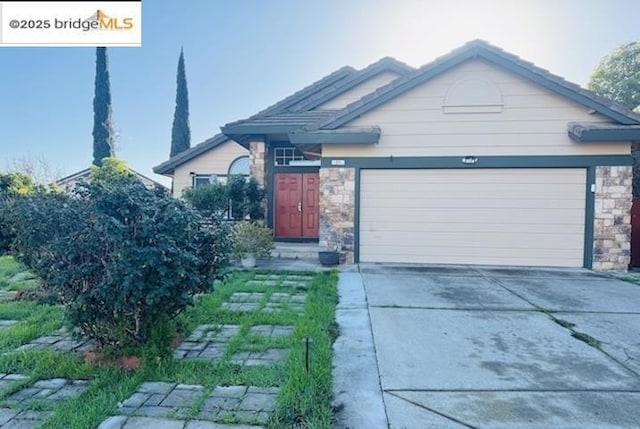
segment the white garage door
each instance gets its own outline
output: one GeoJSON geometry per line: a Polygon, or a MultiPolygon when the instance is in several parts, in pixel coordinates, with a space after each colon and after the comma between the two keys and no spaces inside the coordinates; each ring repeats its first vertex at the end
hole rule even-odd
{"type": "Polygon", "coordinates": [[[362,170],[360,193],[360,262],[374,262],[469,264],[583,267],[586,169],[472,169],[466,170],[362,170]]]}

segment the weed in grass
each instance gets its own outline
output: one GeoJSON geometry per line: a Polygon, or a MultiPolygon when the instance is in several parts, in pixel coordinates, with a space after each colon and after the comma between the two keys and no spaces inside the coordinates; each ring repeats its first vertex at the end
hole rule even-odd
{"type": "Polygon", "coordinates": [[[591,346],[598,349],[602,346],[601,345],[600,341],[599,341],[593,337],[585,333],[577,332],[572,332],[571,336],[581,341],[582,341],[591,346]]]}
{"type": "Polygon", "coordinates": [[[559,325],[565,328],[570,329],[574,328],[576,326],[575,324],[570,322],[563,319],[556,318],[552,318],[553,321],[559,325]]]}

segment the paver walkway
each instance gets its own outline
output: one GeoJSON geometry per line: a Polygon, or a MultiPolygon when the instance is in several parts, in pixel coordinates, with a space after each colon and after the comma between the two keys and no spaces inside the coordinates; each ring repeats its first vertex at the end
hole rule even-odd
{"type": "Polygon", "coordinates": [[[240,332],[240,326],[236,325],[220,325],[209,324],[198,326],[193,332],[174,352],[175,359],[197,359],[216,360],[223,356],[228,341],[240,332]]]}
{"type": "Polygon", "coordinates": [[[4,328],[9,327],[17,323],[19,321],[15,320],[0,320],[0,328],[4,328]]]}
{"type": "Polygon", "coordinates": [[[0,301],[9,301],[14,300],[18,292],[14,291],[9,291],[2,289],[0,289],[0,301]]]}
{"type": "Polygon", "coordinates": [[[68,352],[82,352],[93,349],[95,346],[91,341],[84,339],[75,339],[63,328],[50,335],[37,338],[28,343],[21,346],[16,349],[18,351],[34,349],[40,349],[47,348],[59,351],[68,352]]]}
{"type": "Polygon", "coordinates": [[[4,374],[0,373],[0,390],[1,390],[9,386],[9,385],[18,381],[26,379],[27,377],[21,374],[4,374]]]}
{"type": "Polygon", "coordinates": [[[218,386],[208,394],[203,386],[161,382],[146,382],[141,384],[137,391],[120,405],[117,411],[119,415],[110,417],[100,425],[98,429],[169,428],[189,428],[194,429],[221,428],[238,429],[251,427],[256,428],[261,427],[249,425],[266,423],[270,412],[275,408],[275,402],[279,389],[274,387],[238,386],[218,386]],[[222,425],[211,420],[241,422],[234,425],[222,425]],[[195,416],[196,420],[186,421],[188,416],[195,416]]]}
{"type": "Polygon", "coordinates": [[[293,334],[294,330],[294,326],[270,325],[254,325],[249,330],[249,335],[259,335],[268,338],[285,337],[293,334]]]}
{"type": "MultiPolygon", "coordinates": [[[[271,294],[261,311],[265,313],[275,313],[290,310],[297,314],[304,314],[304,305],[306,298],[306,294],[302,293],[293,294],[289,293],[278,292],[271,294]]],[[[222,308],[232,312],[249,312],[259,310],[265,298],[266,293],[248,292],[236,292],[231,295],[226,302],[222,302],[222,308]]],[[[260,283],[264,284],[264,280],[260,283]]]]}
{"type": "MultiPolygon", "coordinates": [[[[63,401],[80,395],[87,387],[89,381],[83,380],[72,380],[61,378],[52,378],[38,381],[15,392],[2,401],[8,405],[17,407],[16,409],[5,407],[0,409],[0,429],[34,429],[39,427],[45,419],[53,413],[49,409],[63,401]],[[36,406],[37,403],[37,409],[31,410],[24,410],[25,407],[36,406]]],[[[26,376],[19,374],[0,374],[0,389],[4,389],[12,383],[26,379],[26,376]]]]}
{"type": "Polygon", "coordinates": [[[273,365],[282,362],[286,359],[289,350],[281,348],[273,348],[261,351],[241,351],[233,355],[230,362],[240,365],[248,366],[267,365],[273,365]]]}

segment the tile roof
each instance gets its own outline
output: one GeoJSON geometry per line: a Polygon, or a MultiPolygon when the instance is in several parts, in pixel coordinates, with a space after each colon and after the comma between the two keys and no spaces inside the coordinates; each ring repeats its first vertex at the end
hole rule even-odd
{"type": "Polygon", "coordinates": [[[415,69],[391,57],[384,57],[361,70],[337,82],[330,87],[309,97],[306,98],[299,103],[291,107],[290,111],[301,111],[310,110],[315,108],[373,77],[383,72],[392,72],[398,74],[398,77],[407,75],[415,71],[415,69]]]}
{"type": "Polygon", "coordinates": [[[463,62],[476,57],[483,58],[528,79],[533,81],[559,94],[588,107],[622,124],[635,124],[640,123],[640,115],[612,101],[597,95],[548,71],[488,43],[482,40],[474,40],[423,66],[413,73],[395,80],[345,107],[332,118],[309,126],[309,129],[319,128],[328,129],[334,129],[407,91],[463,62]]]}
{"type": "MultiPolygon", "coordinates": [[[[251,118],[271,115],[275,115],[284,111],[290,106],[331,86],[355,73],[357,71],[351,67],[345,66],[313,83],[280,101],[255,114],[251,118]]],[[[230,139],[222,134],[217,134],[212,137],[154,167],[153,171],[158,174],[171,174],[174,169],[180,165],[230,140],[230,139]]]]}
{"type": "MultiPolygon", "coordinates": [[[[403,75],[414,70],[409,66],[390,57],[386,57],[359,71],[351,67],[345,66],[270,106],[246,119],[227,124],[227,126],[248,124],[259,126],[282,126],[284,130],[288,127],[295,128],[327,119],[336,113],[331,111],[317,112],[307,112],[311,108],[304,108],[302,104],[310,100],[329,100],[382,71],[391,71],[403,75]]],[[[153,171],[158,174],[170,174],[178,166],[217,146],[231,140],[222,134],[218,134],[156,166],[153,171]]]]}

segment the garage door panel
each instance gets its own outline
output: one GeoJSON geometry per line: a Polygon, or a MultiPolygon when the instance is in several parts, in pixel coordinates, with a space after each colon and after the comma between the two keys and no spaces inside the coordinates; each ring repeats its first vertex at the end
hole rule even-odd
{"type": "MultiPolygon", "coordinates": [[[[501,232],[454,231],[450,232],[430,231],[422,235],[432,245],[450,247],[461,247],[512,248],[548,248],[552,246],[566,248],[561,243],[566,240],[571,240],[576,243],[583,238],[582,231],[569,232],[565,231],[552,233],[545,231],[544,233],[528,231],[516,233],[501,232]]],[[[397,232],[373,233],[366,235],[361,241],[361,245],[375,245],[382,241],[385,246],[396,246],[405,245],[410,246],[415,239],[415,234],[410,231],[397,232]]],[[[419,248],[423,243],[415,243],[419,248]]]]}
{"type": "Polygon", "coordinates": [[[552,199],[539,197],[538,199],[524,198],[517,196],[511,199],[496,199],[491,197],[470,199],[468,198],[456,198],[449,195],[442,197],[419,198],[406,196],[396,196],[392,198],[388,198],[387,201],[368,202],[367,205],[360,205],[364,208],[383,208],[388,207],[390,201],[393,201],[394,206],[406,209],[418,209],[451,208],[463,210],[488,208],[492,209],[496,207],[523,209],[582,209],[584,206],[584,198],[578,198],[552,199]]]}
{"type": "Polygon", "coordinates": [[[447,234],[451,233],[456,234],[480,233],[503,234],[536,234],[540,233],[561,234],[574,234],[583,235],[583,229],[580,225],[570,224],[556,224],[550,225],[546,224],[522,223],[483,224],[447,222],[429,222],[429,225],[424,225],[423,221],[417,221],[413,223],[395,224],[393,222],[385,223],[379,222],[375,226],[365,223],[361,223],[361,230],[370,233],[364,234],[361,238],[361,242],[369,237],[380,237],[380,226],[384,226],[384,232],[389,235],[404,237],[407,239],[415,239],[415,230],[422,227],[423,232],[433,234],[447,234]]]}
{"type": "MultiPolygon", "coordinates": [[[[394,208],[379,208],[374,211],[377,216],[382,216],[388,219],[397,219],[387,223],[391,224],[396,223],[401,224],[406,222],[410,223],[439,222],[445,220],[449,222],[483,222],[500,223],[505,222],[526,225],[530,223],[549,223],[549,217],[554,218],[554,223],[565,224],[575,224],[575,210],[567,209],[548,210],[542,209],[526,209],[528,217],[523,216],[525,211],[521,209],[475,208],[464,211],[445,208],[436,208],[429,210],[407,208],[402,210],[402,215],[398,214],[398,210],[394,208]]],[[[362,223],[371,222],[374,229],[379,222],[374,218],[364,218],[362,223]]]]}
{"type": "Polygon", "coordinates": [[[575,263],[573,258],[567,258],[565,253],[552,254],[544,257],[539,257],[529,254],[520,256],[512,254],[505,256],[500,256],[496,257],[489,255],[481,254],[460,256],[454,255],[430,255],[403,253],[396,254],[383,253],[379,254],[371,254],[371,258],[368,262],[382,262],[387,263],[391,262],[412,263],[422,264],[425,263],[425,257],[429,259],[429,264],[497,265],[530,266],[557,267],[573,267],[575,263]],[[473,262],[468,262],[469,259],[473,259],[473,262]]]}
{"type": "Polygon", "coordinates": [[[567,193],[571,193],[577,190],[583,191],[584,182],[580,183],[560,183],[554,182],[541,184],[521,183],[496,183],[488,182],[486,183],[478,181],[473,188],[469,188],[468,183],[453,183],[449,184],[445,183],[430,182],[426,183],[412,183],[410,189],[403,188],[408,184],[404,182],[380,184],[375,185],[371,184],[374,188],[370,190],[362,190],[365,197],[367,192],[373,192],[373,196],[378,192],[397,192],[397,195],[411,195],[411,192],[415,193],[424,194],[428,193],[442,196],[453,195],[464,197],[473,198],[482,195],[487,194],[482,186],[489,188],[497,192],[517,196],[528,195],[532,192],[538,195],[549,195],[540,185],[545,185],[557,187],[560,192],[567,193]]]}
{"type": "Polygon", "coordinates": [[[365,170],[361,171],[360,216],[360,260],[374,262],[397,262],[555,266],[579,267],[583,264],[586,169],[474,169],[470,170],[365,170]]]}

